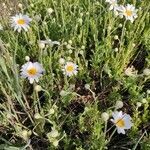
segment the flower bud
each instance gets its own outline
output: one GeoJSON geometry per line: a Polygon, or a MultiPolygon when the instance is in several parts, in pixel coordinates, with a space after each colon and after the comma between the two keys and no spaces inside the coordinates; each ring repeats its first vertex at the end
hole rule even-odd
{"type": "Polygon", "coordinates": [[[25,56],[25,60],[28,61],[30,61],[30,57],[29,56],[25,56]]]}
{"type": "Polygon", "coordinates": [[[147,101],[144,97],[144,99],[142,99],[142,103],[145,103],[143,104],[147,103],[147,101]]]}
{"type": "Polygon", "coordinates": [[[44,44],[41,40],[38,44],[40,49],[44,49],[45,47],[45,42],[44,44]]]}
{"type": "Polygon", "coordinates": [[[73,51],[70,49],[69,52],[71,55],[73,51]]]}
{"type": "Polygon", "coordinates": [[[66,47],[67,49],[71,49],[71,45],[69,43],[66,47]]]}
{"type": "Polygon", "coordinates": [[[35,89],[36,92],[40,92],[42,89],[43,88],[39,85],[36,85],[34,89],[35,89]]]}
{"type": "Polygon", "coordinates": [[[47,25],[47,22],[45,21],[43,21],[43,25],[47,25]]]}
{"type": "Polygon", "coordinates": [[[82,50],[81,49],[79,53],[82,55],[84,54],[84,51],[82,50]]]}
{"type": "Polygon", "coordinates": [[[33,9],[34,5],[32,2],[30,5],[33,9]]]}
{"type": "Polygon", "coordinates": [[[115,34],[114,39],[117,40],[119,39],[117,34],[116,36],[115,34]]]}
{"type": "Polygon", "coordinates": [[[150,74],[150,69],[146,68],[143,70],[143,73],[145,76],[149,76],[150,74]]]}
{"type": "Polygon", "coordinates": [[[59,143],[59,141],[58,140],[54,140],[52,144],[53,144],[53,146],[57,147],[59,143]]]}
{"type": "Polygon", "coordinates": [[[134,47],[137,45],[134,43],[131,45],[134,47]]]}
{"type": "Polygon", "coordinates": [[[35,17],[34,17],[37,22],[39,22],[41,19],[41,15],[35,15],[35,17]]]}
{"type": "Polygon", "coordinates": [[[68,92],[63,90],[61,90],[60,94],[61,96],[65,96],[68,95],[68,92]]]}
{"type": "Polygon", "coordinates": [[[89,84],[85,84],[85,89],[90,89],[90,85],[89,84]]]}
{"type": "Polygon", "coordinates": [[[147,90],[147,94],[150,94],[150,90],[147,90]]]}
{"type": "Polygon", "coordinates": [[[50,113],[51,115],[55,113],[55,111],[52,107],[49,111],[49,115],[50,113]]]}
{"type": "Polygon", "coordinates": [[[48,14],[52,14],[54,10],[52,8],[48,8],[47,10],[48,14]]]}
{"type": "Polygon", "coordinates": [[[71,45],[72,44],[72,40],[70,40],[67,42],[71,45]]]}
{"type": "Polygon", "coordinates": [[[85,47],[84,44],[83,46],[82,44],[81,49],[83,49],[84,51],[85,47]]]}
{"type": "Polygon", "coordinates": [[[29,136],[28,135],[28,131],[27,130],[23,130],[21,134],[24,140],[28,140],[29,136]]]}
{"type": "Polygon", "coordinates": [[[64,45],[67,45],[67,42],[64,42],[64,45]]]}
{"type": "Polygon", "coordinates": [[[53,129],[48,135],[53,138],[55,138],[59,136],[59,134],[57,130],[55,129],[53,129]]]}
{"type": "Polygon", "coordinates": [[[109,114],[106,112],[105,112],[101,114],[101,118],[106,122],[109,118],[109,114]]]}
{"type": "Polygon", "coordinates": [[[115,48],[114,51],[117,52],[118,52],[118,48],[115,48]]]}
{"type": "Polygon", "coordinates": [[[80,13],[81,18],[83,15],[83,13],[80,13]]]}
{"type": "Polygon", "coordinates": [[[35,119],[42,119],[42,116],[38,113],[37,112],[34,116],[35,119]]]}
{"type": "Polygon", "coordinates": [[[64,58],[60,58],[59,61],[59,62],[61,65],[65,64],[65,59],[64,58]]]}
{"type": "Polygon", "coordinates": [[[21,3],[20,4],[19,2],[18,6],[21,10],[23,6],[21,3]]]}
{"type": "Polygon", "coordinates": [[[120,22],[119,27],[120,28],[124,27],[123,26],[120,22]]]}
{"type": "Polygon", "coordinates": [[[119,109],[123,107],[123,102],[118,100],[117,102],[116,100],[116,106],[115,104],[116,109],[119,109]]]}
{"type": "Polygon", "coordinates": [[[137,107],[141,107],[142,103],[140,102],[138,102],[136,103],[137,107]]]}

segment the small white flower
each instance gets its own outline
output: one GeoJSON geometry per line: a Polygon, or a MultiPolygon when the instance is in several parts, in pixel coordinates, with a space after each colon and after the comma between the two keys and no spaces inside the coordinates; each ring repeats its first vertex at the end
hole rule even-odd
{"type": "Polygon", "coordinates": [[[121,5],[121,6],[118,7],[119,14],[121,17],[125,16],[126,20],[130,20],[133,24],[133,21],[138,17],[137,14],[137,9],[135,9],[135,7],[133,5],[127,4],[127,6],[125,6],[125,7],[121,5]]]}
{"type": "Polygon", "coordinates": [[[118,0],[106,0],[106,2],[110,4],[110,8],[108,9],[112,10],[115,9],[116,6],[118,6],[117,1],[118,0]]]}
{"type": "Polygon", "coordinates": [[[63,69],[62,70],[64,71],[64,75],[65,74],[70,77],[70,76],[75,75],[76,75],[78,71],[77,72],[78,65],[74,64],[76,63],[71,62],[67,62],[63,69]]]}
{"type": "Polygon", "coordinates": [[[39,77],[41,77],[44,71],[44,70],[41,64],[37,62],[31,63],[33,62],[28,62],[24,64],[21,69],[21,76],[24,78],[28,78],[28,79],[32,85],[33,81],[34,83],[34,79],[37,83],[39,81],[39,77]]]}
{"type": "Polygon", "coordinates": [[[117,131],[120,135],[120,133],[125,134],[125,129],[130,129],[133,125],[132,121],[131,123],[132,118],[130,117],[131,116],[125,113],[123,115],[122,111],[117,111],[112,113],[113,119],[110,120],[115,124],[117,128],[117,131]]]}
{"type": "Polygon", "coordinates": [[[26,15],[19,14],[17,15],[16,15],[12,17],[11,18],[11,27],[13,27],[15,31],[18,30],[16,31],[21,32],[22,28],[23,29],[26,31],[28,31],[30,22],[33,20],[26,15]]]}

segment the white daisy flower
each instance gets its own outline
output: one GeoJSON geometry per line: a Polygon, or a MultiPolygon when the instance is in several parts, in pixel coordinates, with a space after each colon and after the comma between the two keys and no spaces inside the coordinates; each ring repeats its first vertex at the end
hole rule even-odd
{"type": "Polygon", "coordinates": [[[77,72],[78,67],[79,66],[72,62],[67,62],[63,69],[62,70],[64,71],[64,75],[65,74],[70,77],[70,76],[75,75],[76,75],[78,71],[77,72]]]}
{"type": "Polygon", "coordinates": [[[125,134],[125,129],[130,129],[133,125],[131,121],[132,118],[130,117],[131,116],[125,113],[123,115],[122,111],[115,111],[117,112],[113,112],[112,115],[114,119],[111,119],[111,121],[115,124],[117,128],[117,131],[120,135],[120,133],[125,134]]]}
{"type": "Polygon", "coordinates": [[[106,0],[106,2],[110,4],[110,6],[109,10],[116,10],[118,6],[117,1],[118,0],[106,0]]]}
{"type": "Polygon", "coordinates": [[[29,27],[29,23],[33,20],[26,15],[20,14],[18,14],[12,17],[11,18],[11,27],[13,27],[15,31],[18,30],[16,31],[21,32],[22,29],[25,29],[23,30],[28,31],[29,27]]]}
{"type": "Polygon", "coordinates": [[[44,70],[41,64],[37,62],[32,63],[32,61],[31,63],[30,61],[26,63],[22,66],[21,71],[21,77],[25,78],[29,78],[28,79],[31,85],[33,83],[35,79],[36,83],[37,82],[39,81],[39,77],[41,77],[44,71],[44,70]]]}
{"type": "Polygon", "coordinates": [[[125,16],[126,20],[130,20],[133,24],[133,21],[138,17],[137,14],[137,9],[135,9],[135,7],[133,5],[127,4],[127,6],[125,6],[125,7],[121,5],[121,6],[118,7],[119,14],[121,17],[125,16]]]}

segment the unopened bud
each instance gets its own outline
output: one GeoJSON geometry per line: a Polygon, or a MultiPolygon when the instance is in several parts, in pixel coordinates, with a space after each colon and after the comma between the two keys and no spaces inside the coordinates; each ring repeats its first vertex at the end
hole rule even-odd
{"type": "Polygon", "coordinates": [[[105,112],[101,114],[101,118],[106,122],[109,118],[109,114],[106,112],[105,112]]]}
{"type": "Polygon", "coordinates": [[[115,104],[116,109],[119,109],[123,107],[123,102],[118,100],[117,102],[116,100],[116,106],[115,104]]]}

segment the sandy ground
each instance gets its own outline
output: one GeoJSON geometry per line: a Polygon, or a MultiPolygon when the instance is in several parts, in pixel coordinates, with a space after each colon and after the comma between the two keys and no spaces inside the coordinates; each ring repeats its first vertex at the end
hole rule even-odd
{"type": "Polygon", "coordinates": [[[0,0],[0,18],[6,17],[5,18],[11,15],[11,13],[18,11],[17,10],[17,6],[19,2],[18,0],[0,0]]]}

